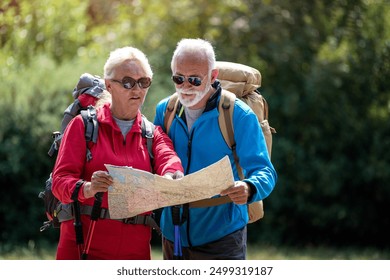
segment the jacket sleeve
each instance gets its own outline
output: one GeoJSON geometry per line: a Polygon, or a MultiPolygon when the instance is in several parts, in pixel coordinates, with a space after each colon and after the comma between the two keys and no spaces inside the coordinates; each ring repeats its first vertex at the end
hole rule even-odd
{"type": "Polygon", "coordinates": [[[249,203],[266,198],[273,190],[277,180],[277,174],[275,169],[269,158],[266,143],[259,123],[255,114],[250,109],[246,109],[236,105],[234,112],[234,116],[233,116],[236,145],[236,149],[240,165],[244,171],[245,177],[244,181],[252,185],[255,191],[248,202],[249,203]]]}
{"type": "Polygon", "coordinates": [[[155,158],[154,163],[154,167],[155,173],[159,175],[163,175],[168,172],[174,173],[175,171],[179,171],[183,172],[183,169],[180,158],[179,158],[174,150],[173,144],[171,140],[166,133],[165,134],[160,126],[156,126],[155,128],[153,146],[153,153],[155,158]]]}
{"type": "Polygon", "coordinates": [[[64,133],[59,150],[53,172],[53,179],[52,190],[54,195],[63,203],[69,203],[73,202],[71,197],[77,183],[82,177],[86,156],[86,143],[84,133],[84,124],[80,115],[78,115],[69,123],[64,133]]]}

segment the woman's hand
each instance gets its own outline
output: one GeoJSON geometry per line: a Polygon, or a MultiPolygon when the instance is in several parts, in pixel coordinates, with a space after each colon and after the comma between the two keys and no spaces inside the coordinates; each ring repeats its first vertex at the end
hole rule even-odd
{"type": "Polygon", "coordinates": [[[177,171],[174,173],[168,172],[163,175],[164,178],[171,179],[180,179],[184,177],[184,176],[183,172],[182,172],[178,170],[179,171],[177,171]]]}
{"type": "Polygon", "coordinates": [[[113,179],[109,174],[107,171],[96,171],[92,174],[91,179],[91,181],[85,184],[83,189],[83,193],[85,198],[89,198],[94,197],[96,193],[101,192],[106,192],[108,191],[108,187],[112,185],[113,183],[113,179]]]}

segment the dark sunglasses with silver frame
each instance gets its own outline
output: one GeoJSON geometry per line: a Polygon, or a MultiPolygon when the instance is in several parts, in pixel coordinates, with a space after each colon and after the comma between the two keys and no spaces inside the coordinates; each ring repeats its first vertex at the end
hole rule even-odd
{"type": "MultiPolygon", "coordinates": [[[[187,79],[190,84],[194,86],[200,86],[202,83],[202,79],[198,77],[195,77],[191,76],[187,78],[187,79]]],[[[179,85],[183,84],[185,81],[185,76],[179,75],[173,75],[172,78],[173,82],[179,85]]]]}
{"type": "Polygon", "coordinates": [[[143,89],[150,87],[151,83],[152,82],[150,78],[146,77],[143,77],[137,80],[134,79],[130,77],[125,76],[121,81],[114,79],[109,79],[112,81],[120,84],[126,89],[132,89],[137,83],[140,88],[145,88],[143,89]]]}

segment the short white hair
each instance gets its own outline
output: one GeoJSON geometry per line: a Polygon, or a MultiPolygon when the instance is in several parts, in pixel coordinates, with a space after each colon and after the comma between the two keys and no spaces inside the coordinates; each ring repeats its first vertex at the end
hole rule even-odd
{"type": "Polygon", "coordinates": [[[127,47],[118,48],[111,52],[109,57],[106,62],[104,66],[104,78],[109,79],[114,78],[115,73],[114,72],[116,68],[124,62],[128,60],[134,60],[140,62],[141,66],[146,73],[147,77],[153,78],[153,73],[150,65],[146,56],[143,52],[136,48],[127,46],[127,47]]]}
{"type": "Polygon", "coordinates": [[[200,38],[194,39],[187,39],[187,38],[179,41],[173,55],[171,62],[171,68],[173,72],[176,66],[176,60],[178,56],[183,54],[196,55],[204,55],[207,59],[209,68],[209,72],[210,71],[215,68],[215,63],[216,59],[215,54],[213,47],[209,41],[200,38]]]}

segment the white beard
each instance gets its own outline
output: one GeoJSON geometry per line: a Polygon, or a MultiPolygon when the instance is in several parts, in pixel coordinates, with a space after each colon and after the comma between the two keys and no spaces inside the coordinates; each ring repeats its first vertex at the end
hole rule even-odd
{"type": "Polygon", "coordinates": [[[211,84],[209,80],[206,85],[204,90],[202,91],[197,90],[193,89],[188,90],[184,90],[181,88],[176,88],[176,90],[178,94],[179,99],[182,105],[188,108],[189,108],[196,105],[209,91],[211,87],[211,84]],[[195,96],[192,100],[186,99],[182,98],[184,97],[182,96],[187,94],[195,94],[195,96]]]}

